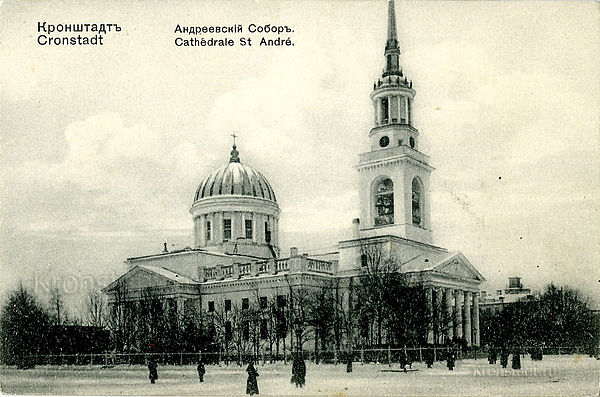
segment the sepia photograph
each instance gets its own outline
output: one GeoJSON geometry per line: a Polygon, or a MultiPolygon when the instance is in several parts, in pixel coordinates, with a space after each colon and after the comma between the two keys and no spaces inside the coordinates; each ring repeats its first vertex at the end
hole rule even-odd
{"type": "Polygon", "coordinates": [[[591,396],[600,393],[600,9],[598,1],[247,0],[3,1],[0,5],[0,393],[9,395],[180,396],[483,396],[591,396]]]}

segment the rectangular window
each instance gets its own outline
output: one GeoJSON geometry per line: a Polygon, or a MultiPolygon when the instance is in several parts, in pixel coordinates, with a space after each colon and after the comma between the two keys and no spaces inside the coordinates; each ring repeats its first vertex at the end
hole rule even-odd
{"type": "Polygon", "coordinates": [[[278,308],[282,308],[286,306],[286,296],[284,295],[278,295],[277,298],[277,304],[278,308]]]}
{"type": "Polygon", "coordinates": [[[405,97],[400,97],[400,123],[402,124],[406,124],[406,101],[405,97]]]}
{"type": "Polygon", "coordinates": [[[227,312],[231,311],[231,306],[232,308],[231,301],[231,300],[227,299],[229,300],[225,300],[225,311],[227,312]]]}
{"type": "Polygon", "coordinates": [[[211,232],[212,234],[211,225],[211,221],[207,220],[206,223],[206,240],[209,241],[211,240],[211,232]]]}
{"type": "Polygon", "coordinates": [[[249,340],[250,332],[250,325],[248,321],[245,321],[243,324],[243,336],[244,340],[249,340]]]}
{"type": "Polygon", "coordinates": [[[232,234],[231,219],[223,219],[223,238],[226,242],[227,241],[231,240],[232,234]]]}
{"type": "Polygon", "coordinates": [[[267,319],[261,319],[260,328],[260,335],[261,339],[267,339],[268,337],[268,324],[267,319]]]}
{"type": "Polygon", "coordinates": [[[242,301],[242,309],[245,310],[249,309],[249,299],[247,298],[243,298],[242,301]]]}
{"type": "Polygon", "coordinates": [[[215,302],[213,301],[209,301],[208,304],[208,312],[212,313],[213,312],[215,311],[215,302]]]}
{"type": "Polygon", "coordinates": [[[230,321],[227,321],[225,324],[225,334],[226,340],[230,341],[232,338],[232,326],[230,321]]]}
{"type": "Polygon", "coordinates": [[[265,241],[266,243],[270,243],[271,241],[271,233],[269,229],[269,225],[268,222],[265,222],[265,241]]]}
{"type": "Polygon", "coordinates": [[[246,239],[252,239],[253,237],[253,223],[252,219],[246,219],[245,222],[245,235],[246,239]]]}
{"type": "Polygon", "coordinates": [[[268,304],[267,302],[267,298],[266,296],[262,296],[261,298],[260,296],[260,308],[262,309],[266,309],[268,304]]]}
{"type": "Polygon", "coordinates": [[[389,103],[387,98],[382,98],[381,103],[381,119],[382,123],[387,123],[388,121],[388,115],[389,107],[389,103]]]}

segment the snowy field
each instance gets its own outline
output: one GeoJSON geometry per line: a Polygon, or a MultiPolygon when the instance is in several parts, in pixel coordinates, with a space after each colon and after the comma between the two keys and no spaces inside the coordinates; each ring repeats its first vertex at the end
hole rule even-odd
{"type": "MultiPolygon", "coordinates": [[[[414,372],[381,372],[388,369],[387,365],[366,364],[354,363],[352,374],[346,374],[344,365],[317,365],[307,362],[306,386],[301,390],[290,384],[291,365],[277,364],[257,365],[260,395],[388,396],[411,395],[499,395],[507,396],[540,395],[599,395],[600,361],[584,356],[545,356],[542,362],[532,362],[528,356],[522,360],[522,370],[503,369],[499,365],[489,365],[485,359],[458,361],[454,371],[448,371],[444,362],[437,362],[431,370],[421,363],[414,363],[414,372]]],[[[32,370],[18,370],[13,367],[1,367],[2,394],[97,395],[178,395],[225,396],[244,395],[246,382],[245,367],[231,366],[206,366],[205,383],[199,383],[194,366],[158,366],[159,378],[156,384],[149,384],[147,367],[124,365],[105,369],[94,366],[67,367],[39,366],[32,370]]]]}

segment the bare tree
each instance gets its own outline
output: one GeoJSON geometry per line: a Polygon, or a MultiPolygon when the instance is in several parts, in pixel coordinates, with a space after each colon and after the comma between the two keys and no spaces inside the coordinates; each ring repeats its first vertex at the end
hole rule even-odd
{"type": "Polygon", "coordinates": [[[88,292],[87,307],[87,321],[89,325],[93,326],[100,327],[104,326],[106,313],[105,312],[106,305],[105,301],[105,297],[102,292],[97,289],[93,289],[88,292]]]}

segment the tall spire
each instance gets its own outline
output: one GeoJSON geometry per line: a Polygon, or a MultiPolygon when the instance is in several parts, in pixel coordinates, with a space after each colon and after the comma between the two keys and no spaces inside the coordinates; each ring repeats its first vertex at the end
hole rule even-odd
{"type": "Polygon", "coordinates": [[[394,4],[394,0],[388,0],[388,30],[386,47],[386,51],[392,49],[398,49],[398,45],[396,27],[395,13],[394,4]]]}
{"type": "Polygon", "coordinates": [[[390,75],[400,75],[399,62],[399,58],[400,52],[398,44],[397,35],[394,0],[388,0],[388,26],[387,39],[385,48],[386,66],[384,70],[383,77],[390,75]]]}

